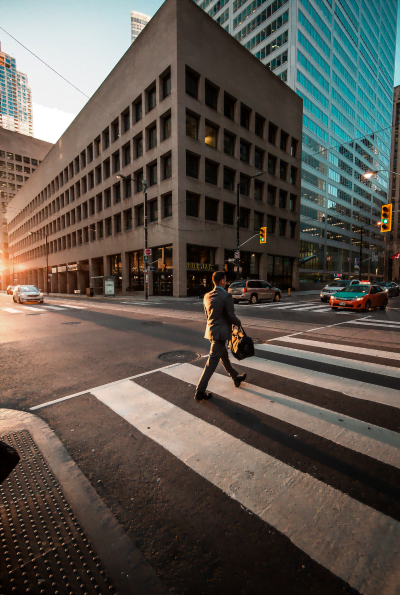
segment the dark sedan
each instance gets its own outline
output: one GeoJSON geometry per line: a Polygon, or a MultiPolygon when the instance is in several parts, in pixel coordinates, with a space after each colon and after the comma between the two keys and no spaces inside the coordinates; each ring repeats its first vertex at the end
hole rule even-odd
{"type": "Polygon", "coordinates": [[[396,297],[400,295],[400,290],[398,285],[394,282],[387,282],[383,283],[379,283],[379,284],[387,293],[389,297],[396,297]]]}

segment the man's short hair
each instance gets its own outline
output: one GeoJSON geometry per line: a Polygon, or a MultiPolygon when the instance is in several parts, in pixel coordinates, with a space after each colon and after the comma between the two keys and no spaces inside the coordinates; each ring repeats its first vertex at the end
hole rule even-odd
{"type": "Polygon", "coordinates": [[[224,272],[220,271],[215,271],[212,276],[212,280],[214,285],[219,285],[221,282],[226,276],[226,275],[224,272]]]}

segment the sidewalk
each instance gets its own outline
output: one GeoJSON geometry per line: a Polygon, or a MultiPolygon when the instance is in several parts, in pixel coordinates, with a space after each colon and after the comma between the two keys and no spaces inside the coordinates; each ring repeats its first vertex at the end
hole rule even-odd
{"type": "Polygon", "coordinates": [[[17,449],[21,457],[20,462],[0,488],[0,514],[2,542],[4,555],[0,562],[0,592],[5,594],[12,593],[72,593],[76,595],[106,593],[116,593],[123,595],[130,593],[147,593],[151,595],[166,595],[167,591],[89,482],[71,458],[59,439],[45,422],[35,415],[19,411],[1,409],[0,414],[0,438],[17,449]]]}

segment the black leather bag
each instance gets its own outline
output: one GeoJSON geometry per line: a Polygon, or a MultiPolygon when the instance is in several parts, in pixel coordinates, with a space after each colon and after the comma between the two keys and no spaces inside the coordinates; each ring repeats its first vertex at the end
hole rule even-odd
{"type": "Polygon", "coordinates": [[[247,336],[243,328],[243,327],[238,328],[234,327],[228,346],[231,351],[233,355],[236,359],[241,360],[254,356],[255,352],[253,340],[247,336]]]}
{"type": "Polygon", "coordinates": [[[0,440],[0,484],[3,483],[8,476],[18,464],[20,460],[20,456],[16,450],[11,446],[7,444],[0,440]]]}

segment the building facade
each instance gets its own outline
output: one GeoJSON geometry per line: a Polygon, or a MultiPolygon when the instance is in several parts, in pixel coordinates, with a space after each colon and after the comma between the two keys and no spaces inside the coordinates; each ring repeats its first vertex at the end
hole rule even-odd
{"type": "Polygon", "coordinates": [[[4,128],[8,130],[31,136],[33,135],[32,93],[28,83],[27,75],[18,71],[15,58],[1,51],[1,43],[0,46],[0,128],[4,128]]]}
{"type": "Polygon", "coordinates": [[[350,276],[359,272],[353,267],[360,251],[360,230],[364,227],[363,242],[363,274],[381,279],[384,273],[384,239],[374,224],[379,220],[381,204],[388,198],[392,103],[398,0],[196,0],[198,4],[237,40],[302,97],[304,104],[302,148],[301,248],[300,281],[304,283],[327,280],[340,273],[350,276]],[[363,178],[364,171],[383,170],[373,180],[363,178]],[[377,264],[370,259],[373,251],[380,252],[377,264]]]}
{"type": "Polygon", "coordinates": [[[9,236],[10,248],[20,280],[44,287],[46,272],[46,239],[49,250],[49,273],[53,292],[71,292],[97,285],[97,278],[110,275],[115,276],[117,292],[124,294],[143,290],[144,204],[143,179],[148,183],[148,246],[153,250],[148,264],[153,268],[149,282],[150,293],[180,296],[199,293],[199,287],[210,287],[213,271],[226,269],[230,279],[236,278],[232,262],[236,248],[236,189],[240,183],[240,243],[246,243],[240,253],[241,276],[266,279],[281,287],[298,286],[300,191],[300,150],[302,123],[302,100],[212,20],[191,0],[167,0],[44,160],[38,170],[13,199],[9,236]],[[260,246],[259,229],[268,226],[268,244],[260,246]],[[214,41],[213,48],[206,42],[210,35],[214,41]],[[155,37],[157,41],[157,57],[153,54],[155,37]],[[117,173],[129,179],[118,180],[117,173]]]}
{"type": "Polygon", "coordinates": [[[7,223],[13,211],[9,207],[9,203],[31,176],[53,145],[47,142],[1,128],[0,129],[0,252],[0,289],[5,289],[7,285],[12,284],[9,257],[8,234],[7,223]]]}
{"type": "Polygon", "coordinates": [[[400,168],[399,149],[400,107],[400,86],[394,87],[393,110],[393,123],[392,121],[393,130],[391,152],[391,164],[390,168],[393,173],[390,177],[390,190],[388,202],[392,203],[393,209],[392,232],[385,234],[388,236],[386,246],[387,250],[386,254],[387,272],[388,279],[398,282],[400,281],[400,258],[390,258],[400,252],[400,168]]]}
{"type": "Polygon", "coordinates": [[[147,15],[140,12],[135,11],[131,11],[131,43],[133,43],[140,33],[151,19],[151,17],[147,15]]]}

